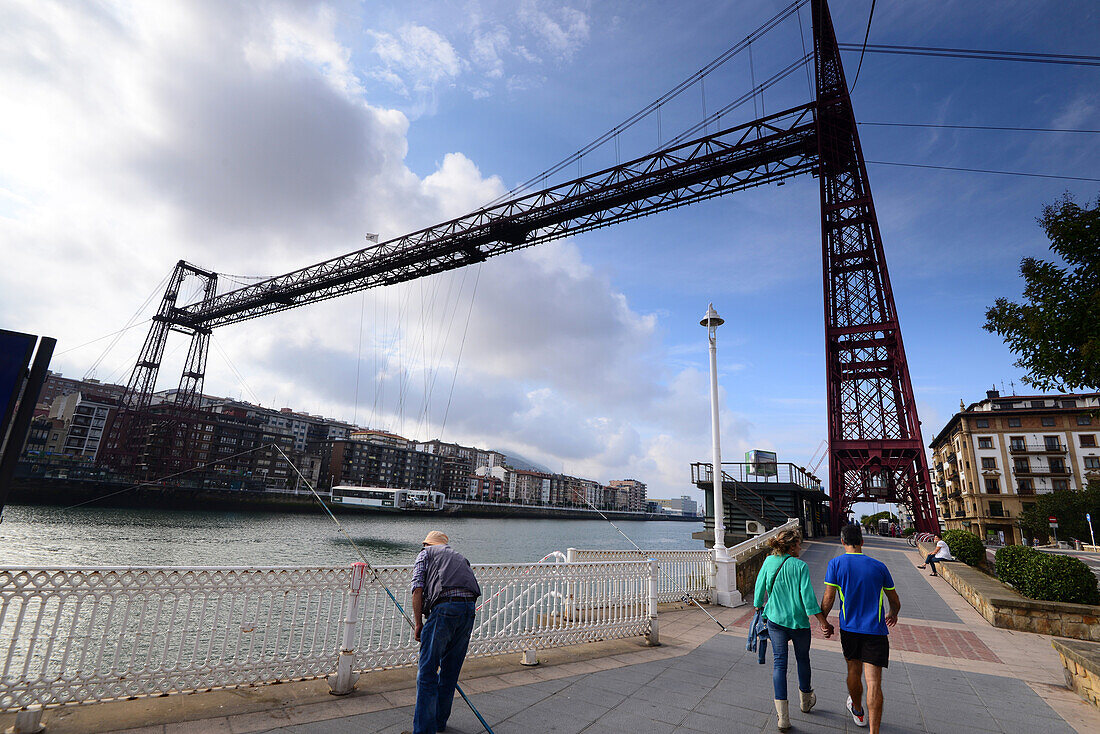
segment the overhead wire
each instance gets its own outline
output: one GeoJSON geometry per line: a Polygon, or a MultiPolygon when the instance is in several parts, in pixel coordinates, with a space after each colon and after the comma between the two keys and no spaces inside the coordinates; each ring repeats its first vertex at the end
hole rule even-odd
{"type": "Polygon", "coordinates": [[[960,167],[885,161],[865,160],[867,164],[883,165],[962,172],[1007,175],[1053,179],[1093,182],[1100,182],[1100,178],[1085,177],[1011,171],[960,167]]]}
{"type": "Polygon", "coordinates": [[[841,43],[837,45],[841,51],[860,51],[864,53],[874,53],[988,60],[1084,66],[1100,66],[1100,56],[1001,51],[879,44],[869,44],[862,48],[860,44],[841,43]]]}
{"type": "Polygon", "coordinates": [[[1100,129],[1062,128],[1004,126],[970,125],[939,123],[917,123],[895,122],[865,121],[857,121],[858,125],[866,126],[910,127],[997,131],[1044,132],[1057,133],[1100,133],[1100,129]]]}
{"type": "Polygon", "coordinates": [[[872,0],[864,39],[856,72],[852,83],[849,89],[849,94],[853,92],[858,81],[859,76],[867,46],[876,0],[872,0]]]}

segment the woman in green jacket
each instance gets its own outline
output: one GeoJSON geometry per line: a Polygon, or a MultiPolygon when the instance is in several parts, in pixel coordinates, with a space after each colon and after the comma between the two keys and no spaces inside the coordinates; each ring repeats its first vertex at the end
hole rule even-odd
{"type": "Polygon", "coordinates": [[[809,651],[811,639],[809,616],[815,615],[825,636],[830,637],[834,630],[820,608],[811,583],[807,564],[798,558],[801,552],[802,536],[798,529],[786,529],[768,541],[772,551],[761,567],[755,583],[754,606],[759,610],[763,608],[773,652],[773,687],[779,730],[790,729],[787,693],[788,642],[792,642],[797,666],[800,695],[800,709],[808,713],[817,701],[811,685],[809,651]]]}

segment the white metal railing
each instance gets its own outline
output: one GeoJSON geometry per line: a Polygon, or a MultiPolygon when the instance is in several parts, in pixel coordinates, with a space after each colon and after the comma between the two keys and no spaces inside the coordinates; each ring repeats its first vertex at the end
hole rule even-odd
{"type": "MultiPolygon", "coordinates": [[[[0,568],[0,712],[37,704],[52,706],[317,678],[353,668],[366,671],[412,664],[419,648],[409,627],[382,588],[354,568],[88,568],[76,569],[0,568]]],[[[469,650],[474,657],[640,635],[656,636],[656,564],[636,560],[571,564],[501,564],[473,566],[484,593],[469,650]]],[[[380,578],[411,615],[411,567],[376,567],[380,578]]]]}
{"type": "Polygon", "coordinates": [[[658,563],[658,602],[665,603],[683,600],[685,596],[701,601],[712,602],[715,583],[715,566],[713,550],[605,550],[568,548],[567,553],[568,562],[624,561],[654,558],[658,563]]]}

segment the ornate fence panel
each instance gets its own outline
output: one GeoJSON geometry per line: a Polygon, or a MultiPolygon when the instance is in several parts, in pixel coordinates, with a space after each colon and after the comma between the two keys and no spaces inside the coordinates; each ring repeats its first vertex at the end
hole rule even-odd
{"type": "Polygon", "coordinates": [[[603,550],[570,548],[567,552],[570,561],[585,562],[619,562],[652,558],[658,560],[658,602],[664,603],[682,600],[686,596],[702,601],[711,602],[715,584],[714,552],[707,550],[682,550],[678,551],[662,550],[603,550]]]}
{"type": "Polygon", "coordinates": [[[324,676],[332,671],[349,575],[348,568],[98,568],[68,569],[15,568],[0,570],[0,711],[37,703],[49,705],[127,698],[324,676]]]}
{"type": "MultiPolygon", "coordinates": [[[[345,630],[352,574],[349,568],[146,568],[0,569],[0,712],[35,704],[48,706],[207,690],[322,677],[335,672],[345,630]]],[[[473,566],[483,591],[469,654],[481,656],[648,634],[654,612],[649,562],[633,560],[574,564],[506,564],[473,566]]],[[[365,672],[415,663],[418,648],[409,626],[380,584],[366,577],[348,638],[354,642],[355,668],[365,672]]],[[[410,567],[376,567],[377,574],[411,616],[410,567]]]]}
{"type": "MultiPolygon", "coordinates": [[[[474,657],[576,644],[584,642],[645,635],[649,626],[649,567],[647,561],[633,560],[620,562],[564,564],[492,564],[472,566],[483,591],[467,656],[474,657]]],[[[409,627],[381,587],[373,583],[362,588],[365,598],[356,647],[356,670],[366,671],[415,664],[419,647],[409,627]]],[[[410,567],[377,567],[379,576],[411,615],[410,567]]]]}

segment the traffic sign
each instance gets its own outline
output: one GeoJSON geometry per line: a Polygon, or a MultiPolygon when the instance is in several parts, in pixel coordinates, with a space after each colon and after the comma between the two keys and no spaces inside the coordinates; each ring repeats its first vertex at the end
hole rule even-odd
{"type": "Polygon", "coordinates": [[[1049,524],[1050,528],[1055,529],[1059,528],[1058,527],[1058,523],[1055,521],[1051,521],[1049,524]]]}
{"type": "Polygon", "coordinates": [[[1058,518],[1054,516],[1050,516],[1048,519],[1050,523],[1056,523],[1058,522],[1058,518]]]}

